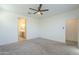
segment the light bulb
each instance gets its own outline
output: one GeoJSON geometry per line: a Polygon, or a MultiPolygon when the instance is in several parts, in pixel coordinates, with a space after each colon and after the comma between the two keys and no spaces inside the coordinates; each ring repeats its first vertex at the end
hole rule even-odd
{"type": "Polygon", "coordinates": [[[37,12],[38,15],[40,15],[40,12],[37,12]]]}

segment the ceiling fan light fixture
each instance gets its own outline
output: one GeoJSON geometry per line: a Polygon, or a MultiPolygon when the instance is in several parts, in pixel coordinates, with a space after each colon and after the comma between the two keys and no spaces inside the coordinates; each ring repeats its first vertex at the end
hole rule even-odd
{"type": "Polygon", "coordinates": [[[42,5],[41,3],[38,7],[38,9],[30,8],[28,9],[36,11],[32,14],[43,15],[43,12],[48,11],[48,9],[43,9],[42,11],[41,7],[42,9],[42,5]]]}
{"type": "Polygon", "coordinates": [[[43,15],[43,13],[39,11],[38,13],[37,11],[37,15],[43,15]]]}
{"type": "Polygon", "coordinates": [[[40,11],[36,13],[39,15],[42,13],[40,11]]]}

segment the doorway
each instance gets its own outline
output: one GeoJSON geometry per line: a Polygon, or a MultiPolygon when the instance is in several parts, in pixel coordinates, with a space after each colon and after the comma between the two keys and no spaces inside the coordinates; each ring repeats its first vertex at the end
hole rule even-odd
{"type": "Polygon", "coordinates": [[[66,23],[66,44],[76,46],[78,45],[78,37],[77,39],[78,36],[78,32],[77,34],[78,30],[78,26],[77,28],[78,22],[78,20],[74,19],[70,19],[72,20],[67,20],[66,23]]]}
{"type": "Polygon", "coordinates": [[[19,17],[18,20],[18,40],[21,44],[22,43],[26,40],[26,19],[23,17],[19,17]]]}

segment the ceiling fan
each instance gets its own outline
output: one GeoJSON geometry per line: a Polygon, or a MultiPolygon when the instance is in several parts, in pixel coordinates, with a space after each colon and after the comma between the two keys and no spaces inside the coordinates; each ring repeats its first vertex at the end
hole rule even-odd
{"type": "Polygon", "coordinates": [[[35,11],[33,14],[36,14],[43,15],[43,12],[48,11],[48,9],[41,9],[43,5],[41,3],[38,7],[38,9],[30,8],[28,9],[35,11]]]}

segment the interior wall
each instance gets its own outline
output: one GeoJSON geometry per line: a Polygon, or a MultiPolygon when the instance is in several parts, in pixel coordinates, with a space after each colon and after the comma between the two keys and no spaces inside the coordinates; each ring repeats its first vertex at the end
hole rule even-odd
{"type": "MultiPolygon", "coordinates": [[[[18,32],[17,23],[18,17],[22,17],[23,15],[18,14],[7,11],[3,10],[0,10],[0,45],[8,44],[18,41],[18,32]]],[[[27,32],[26,31],[27,36],[26,34],[27,39],[30,39],[38,37],[38,31],[37,27],[38,29],[38,24],[37,26],[38,22],[37,19],[32,18],[28,18],[26,15],[26,22],[27,20],[26,24],[27,22],[26,26],[27,32]]]]}
{"type": "Polygon", "coordinates": [[[0,45],[6,44],[14,42],[18,41],[17,40],[17,19],[19,15],[5,11],[0,11],[0,45]]]}
{"type": "Polygon", "coordinates": [[[26,33],[27,31],[26,35],[27,39],[33,39],[39,37],[39,20],[34,18],[35,17],[28,17],[27,20],[27,28],[26,26],[27,30],[26,33]]]}
{"type": "Polygon", "coordinates": [[[41,22],[42,26],[40,26],[41,30],[42,28],[41,37],[53,40],[63,42],[65,43],[65,21],[71,19],[78,19],[79,14],[79,10],[75,10],[73,11],[72,11],[64,13],[57,15],[52,16],[54,15],[51,16],[53,17],[49,17],[41,20],[41,22]]]}

